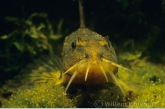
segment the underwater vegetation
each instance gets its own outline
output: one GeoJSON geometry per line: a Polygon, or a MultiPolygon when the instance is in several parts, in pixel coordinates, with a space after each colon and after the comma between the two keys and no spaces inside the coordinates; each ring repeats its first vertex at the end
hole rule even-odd
{"type": "MultiPolygon", "coordinates": [[[[78,16],[78,11],[76,14],[77,6],[73,1],[69,4],[67,0],[66,1],[67,6],[62,4],[61,2],[57,3],[44,3],[41,1],[36,3],[33,0],[33,3],[37,9],[40,9],[41,4],[49,5],[41,11],[46,10],[46,13],[33,13],[38,11],[33,6],[29,9],[29,5],[27,9],[31,11],[28,17],[18,16],[12,18],[13,14],[4,14],[4,19],[0,21],[1,22],[5,21],[9,25],[8,30],[1,29],[0,42],[0,77],[3,79],[0,79],[0,107],[28,107],[26,108],[34,107],[38,108],[47,107],[115,107],[144,107],[142,108],[149,107],[165,107],[165,98],[164,100],[165,92],[165,64],[164,40],[165,19],[165,0],[160,0],[156,1],[152,0],[148,1],[134,0],[131,1],[125,0],[97,1],[94,3],[84,0],[84,5],[87,4],[85,8],[87,10],[85,16],[87,17],[86,22],[88,27],[105,36],[108,34],[118,57],[118,63],[132,71],[133,72],[128,72],[119,68],[118,74],[119,78],[127,85],[124,88],[128,94],[124,98],[119,88],[114,83],[109,83],[102,85],[85,87],[80,85],[71,85],[67,93],[64,92],[67,84],[63,83],[63,79],[59,79],[61,75],[60,72],[55,69],[46,69],[44,62],[38,63],[36,59],[48,54],[52,53],[60,56],[62,46],[64,37],[65,36],[72,32],[72,30],[77,29],[79,23],[78,16]],[[23,78],[19,77],[19,72],[32,62],[39,65],[34,66],[35,68],[31,74],[40,77],[41,81],[39,83],[35,82],[32,84],[26,84],[27,81],[34,81],[33,78],[23,78]],[[54,16],[50,20],[47,15],[54,16]],[[55,7],[55,9],[49,8],[48,7],[55,7]],[[59,16],[59,19],[53,19],[59,16]],[[72,9],[66,7],[74,7],[72,9]],[[71,10],[75,10],[72,13],[71,10]]],[[[25,69],[28,75],[30,70],[25,69]]]]}
{"type": "MultiPolygon", "coordinates": [[[[61,38],[62,36],[61,32],[62,20],[58,22],[57,27],[53,27],[49,20],[46,13],[34,13],[31,15],[26,19],[24,18],[20,19],[15,17],[6,17],[4,18],[11,26],[14,25],[14,29],[10,33],[0,36],[0,41],[3,46],[1,46],[0,55],[0,59],[3,64],[1,64],[0,69],[1,73],[0,75],[5,77],[7,75],[14,75],[18,74],[19,70],[38,57],[39,57],[44,54],[52,53],[55,51],[59,52],[58,47],[52,47],[52,43],[51,45],[50,42],[53,41],[57,44],[56,40],[61,38]],[[57,28],[55,32],[53,28],[57,28]],[[19,59],[22,58],[21,60],[19,59]]],[[[4,79],[0,80],[3,81],[0,83],[3,83],[4,79]]],[[[11,76],[7,77],[10,78],[13,76],[9,77],[11,76]]]]}
{"type": "Polygon", "coordinates": [[[135,59],[134,57],[139,57],[141,53],[134,54],[131,56],[131,54],[129,53],[125,53],[118,57],[125,59],[123,60],[128,60],[133,62],[129,62],[129,64],[134,72],[133,73],[135,74],[127,74],[123,72],[120,72],[120,73],[122,80],[128,81],[132,83],[127,83],[129,84],[134,83],[134,87],[136,87],[138,92],[138,94],[134,101],[129,104],[128,107],[140,108],[144,107],[148,108],[161,107],[161,108],[165,106],[163,97],[165,93],[164,90],[165,80],[164,82],[165,74],[165,69],[164,65],[160,64],[156,64],[148,62],[146,58],[138,59],[140,58],[135,59]],[[130,57],[126,59],[125,56],[127,56],[130,55],[130,57]],[[131,57],[133,58],[134,61],[130,60],[131,57]]]}
{"type": "Polygon", "coordinates": [[[19,90],[18,89],[18,93],[12,95],[10,99],[4,107],[10,107],[21,108],[19,107],[26,108],[39,108],[44,107],[42,108],[59,107],[59,108],[66,107],[76,107],[76,103],[74,103],[74,100],[70,99],[64,94],[62,92],[64,91],[64,87],[60,86],[55,86],[52,84],[48,84],[46,85],[42,85],[31,88],[27,87],[28,88],[23,88],[19,90]]]}

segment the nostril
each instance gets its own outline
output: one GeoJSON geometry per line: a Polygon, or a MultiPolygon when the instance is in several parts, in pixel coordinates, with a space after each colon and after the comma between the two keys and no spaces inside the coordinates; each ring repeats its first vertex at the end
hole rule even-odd
{"type": "Polygon", "coordinates": [[[90,56],[87,54],[85,54],[85,58],[88,58],[90,56]]]}
{"type": "Polygon", "coordinates": [[[103,53],[99,53],[98,56],[99,58],[103,58],[104,57],[103,53]]]}

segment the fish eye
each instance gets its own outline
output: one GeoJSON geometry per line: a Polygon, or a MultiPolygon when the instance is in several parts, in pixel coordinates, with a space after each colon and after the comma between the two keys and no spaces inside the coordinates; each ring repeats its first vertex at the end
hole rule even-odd
{"type": "Polygon", "coordinates": [[[72,42],[71,46],[74,50],[76,47],[76,43],[74,42],[72,42]]]}

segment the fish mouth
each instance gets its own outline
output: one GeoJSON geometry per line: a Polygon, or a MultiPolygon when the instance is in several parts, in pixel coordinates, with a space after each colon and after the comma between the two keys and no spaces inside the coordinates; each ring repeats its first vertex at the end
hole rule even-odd
{"type": "MultiPolygon", "coordinates": [[[[109,76],[111,77],[116,85],[119,86],[119,87],[124,95],[125,95],[125,93],[123,89],[113,71],[114,71],[114,68],[121,68],[130,72],[131,72],[130,70],[118,64],[104,58],[99,61],[96,61],[90,60],[86,58],[85,58],[81,60],[77,63],[72,66],[66,71],[62,74],[65,75],[67,74],[71,76],[66,87],[65,92],[67,91],[70,85],[76,77],[77,76],[79,76],[80,71],[82,75],[83,72],[83,76],[80,77],[79,79],[80,79],[84,78],[84,82],[86,82],[88,78],[93,76],[94,75],[90,76],[89,76],[90,74],[89,73],[94,70],[95,71],[97,72],[97,75],[99,73],[99,75],[104,76],[106,82],[110,82],[109,76]],[[99,72],[98,72],[95,70],[98,70],[99,68],[99,72]],[[85,71],[84,69],[85,67],[85,71]]],[[[96,76],[98,77],[94,79],[100,78],[100,76],[96,76]]]]}

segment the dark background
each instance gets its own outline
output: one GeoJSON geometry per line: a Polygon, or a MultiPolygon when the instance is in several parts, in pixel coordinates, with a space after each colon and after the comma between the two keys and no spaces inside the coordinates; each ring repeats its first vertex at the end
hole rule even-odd
{"type": "MultiPolygon", "coordinates": [[[[165,20],[165,0],[84,0],[84,7],[85,21],[86,27],[90,28],[90,29],[95,31],[104,36],[108,36],[114,47],[118,55],[119,54],[126,51],[133,52],[138,51],[142,52],[142,56],[145,57],[145,56],[150,57],[148,61],[153,62],[158,64],[160,63],[164,63],[165,59],[165,54],[164,50],[165,46],[165,39],[164,35],[165,24],[164,26],[165,20]],[[124,43],[130,41],[130,43],[126,44],[124,43]]],[[[60,43],[64,40],[65,36],[69,34],[79,28],[79,19],[78,0],[56,0],[52,1],[44,0],[1,0],[0,3],[0,36],[8,34],[16,28],[14,25],[4,20],[5,17],[10,16],[15,17],[21,19],[25,19],[35,12],[48,14],[48,17],[51,22],[59,22],[61,18],[64,20],[62,28],[63,31],[68,30],[64,33],[60,43]]],[[[11,55],[16,51],[10,52],[9,57],[4,57],[7,55],[5,51],[8,49],[7,44],[0,40],[0,85],[4,84],[4,80],[5,81],[12,78],[19,73],[22,68],[33,61],[33,59],[29,58],[29,55],[20,55],[17,53],[15,54],[20,56],[11,55]],[[14,66],[20,66],[9,70],[4,70],[14,66]],[[10,59],[15,58],[12,60],[10,59]]]]}

